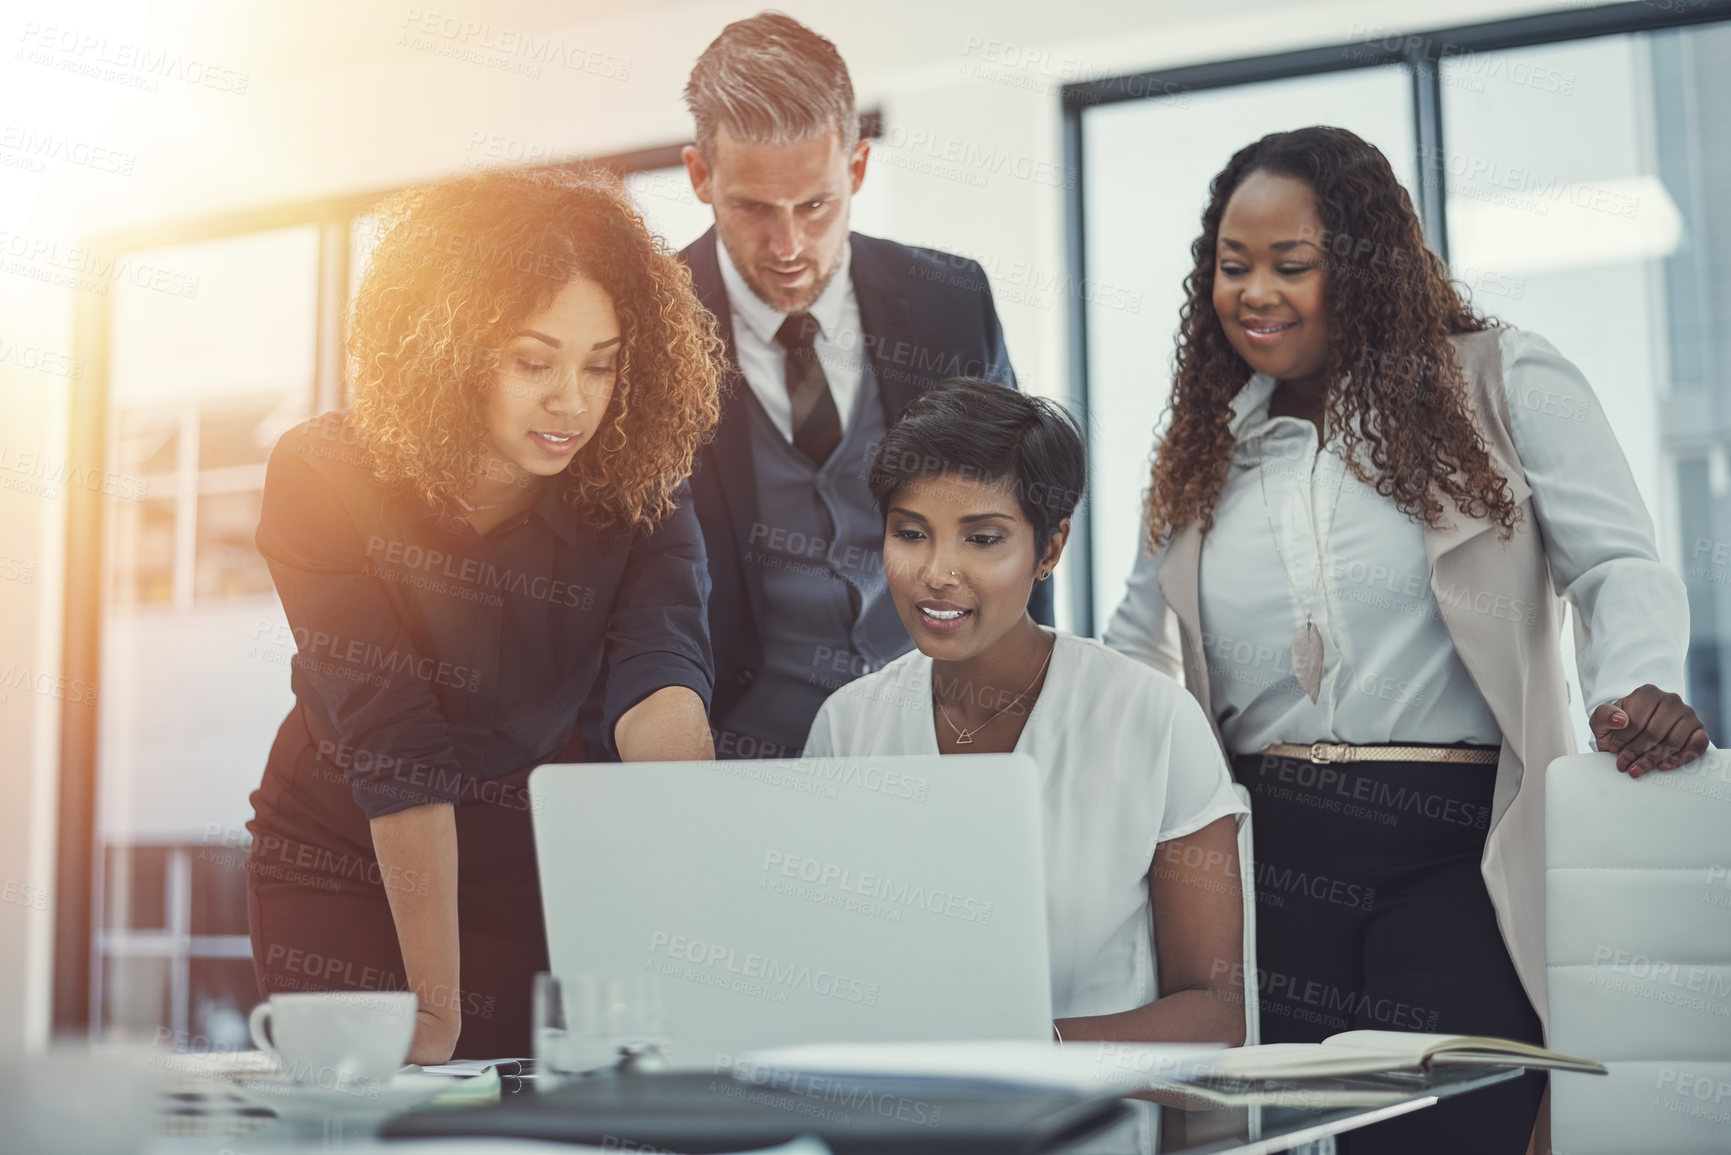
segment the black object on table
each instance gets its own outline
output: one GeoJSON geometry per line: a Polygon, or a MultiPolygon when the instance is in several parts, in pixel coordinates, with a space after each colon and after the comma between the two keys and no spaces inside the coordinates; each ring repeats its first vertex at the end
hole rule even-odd
{"type": "Polygon", "coordinates": [[[728,1152],[781,1145],[804,1135],[817,1135],[837,1155],[1033,1155],[1090,1135],[1120,1119],[1129,1109],[1121,1099],[984,1084],[944,1085],[912,1079],[805,1079],[790,1087],[759,1086],[719,1073],[670,1073],[591,1077],[544,1093],[515,1095],[495,1105],[466,1110],[408,1113],[390,1121],[381,1138],[500,1137],[653,1148],[691,1153],[728,1152]]]}

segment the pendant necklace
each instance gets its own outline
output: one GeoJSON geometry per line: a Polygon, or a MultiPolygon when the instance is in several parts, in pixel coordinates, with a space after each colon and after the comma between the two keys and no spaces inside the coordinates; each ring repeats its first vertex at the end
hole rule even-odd
{"type": "Polygon", "coordinates": [[[458,505],[467,513],[471,514],[499,508],[519,499],[520,494],[499,501],[478,505],[470,503],[466,498],[460,495],[455,498],[458,505]]]}
{"type": "Polygon", "coordinates": [[[1034,678],[1021,693],[979,725],[966,729],[958,727],[950,718],[942,702],[938,700],[934,688],[934,698],[940,715],[956,734],[955,744],[959,746],[972,744],[975,735],[993,722],[999,716],[1022,700],[1033,688],[1044,674],[1054,652],[1056,639],[1053,643],[1034,678]]]}
{"type": "MultiPolygon", "coordinates": [[[[1291,662],[1294,675],[1313,704],[1318,701],[1325,664],[1325,645],[1321,631],[1314,622],[1313,613],[1317,598],[1321,592],[1327,549],[1338,514],[1348,464],[1343,461],[1327,532],[1318,542],[1317,575],[1310,594],[1303,607],[1304,621],[1295,632],[1291,648],[1291,662]]],[[[1266,488],[1265,462],[1266,452],[1259,442],[1258,473],[1265,513],[1276,553],[1291,590],[1297,591],[1296,582],[1280,548],[1279,536],[1274,524],[1266,488]]],[[[1319,457],[1325,452],[1319,442],[1317,453],[1319,457]]]]}

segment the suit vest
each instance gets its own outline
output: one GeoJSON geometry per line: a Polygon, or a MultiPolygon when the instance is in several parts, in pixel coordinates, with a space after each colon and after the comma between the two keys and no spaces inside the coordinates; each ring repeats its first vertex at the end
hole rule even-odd
{"type": "Polygon", "coordinates": [[[833,690],[905,653],[912,646],[888,593],[882,562],[883,521],[864,482],[873,452],[887,429],[877,376],[867,363],[842,442],[820,468],[783,437],[753,396],[745,398],[756,477],[758,522],[749,529],[741,563],[756,570],[762,584],[764,613],[759,632],[763,649],[763,670],[721,721],[719,739],[738,747],[722,756],[798,756],[818,708],[833,690]]]}

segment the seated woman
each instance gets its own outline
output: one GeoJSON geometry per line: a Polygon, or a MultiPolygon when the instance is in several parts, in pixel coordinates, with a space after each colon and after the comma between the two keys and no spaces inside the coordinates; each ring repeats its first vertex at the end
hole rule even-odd
{"type": "Polygon", "coordinates": [[[605,738],[626,761],[712,757],[706,711],[713,671],[704,611],[708,580],[703,544],[684,489],[698,442],[717,419],[718,341],[679,261],[650,235],[616,183],[553,171],[485,173],[413,190],[388,209],[352,312],[349,341],[353,411],[323,415],[285,433],[269,459],[258,538],[299,647],[290,679],[296,702],[280,728],[254,802],[247,896],[259,991],[410,989],[420,997],[411,1062],[528,1053],[531,977],[548,966],[525,777],[539,763],[560,760],[587,694],[599,686],[605,738]]]}
{"type": "Polygon", "coordinates": [[[1048,579],[1061,557],[1086,478],[1083,441],[1072,419],[1048,402],[980,381],[952,378],[912,402],[881,443],[868,482],[885,520],[884,565],[892,596],[917,650],[832,694],[814,721],[804,754],[811,756],[1021,752],[1035,759],[1041,774],[1055,1035],[1059,1040],[1182,1040],[1242,1042],[1244,1030],[1237,816],[1244,814],[1208,720],[1180,684],[1089,639],[1041,627],[1025,611],[1034,582],[1048,579]]]}

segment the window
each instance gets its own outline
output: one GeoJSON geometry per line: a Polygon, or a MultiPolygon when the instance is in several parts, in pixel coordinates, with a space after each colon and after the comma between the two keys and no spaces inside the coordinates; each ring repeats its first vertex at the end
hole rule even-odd
{"type": "Polygon", "coordinates": [[[167,275],[119,280],[113,303],[108,462],[117,480],[103,499],[110,541],[103,614],[98,735],[98,842],[104,867],[96,914],[93,1032],[104,1037],[152,1039],[158,1026],[223,1045],[245,1044],[244,1016],[253,998],[237,999],[232,975],[238,960],[250,972],[244,901],[244,821],[272,739],[291,703],[286,664],[294,649],[266,567],[253,545],[268,453],[282,431],[312,412],[319,272],[319,228],[311,224],[141,252],[128,258],[167,275]]]}
{"type": "Polygon", "coordinates": [[[1583,370],[1608,414],[1658,530],[1662,553],[1681,571],[1690,594],[1692,628],[1687,695],[1717,741],[1727,736],[1722,669],[1731,630],[1726,584],[1731,581],[1731,506],[1726,503],[1725,450],[1731,406],[1731,335],[1706,323],[1731,287],[1731,263],[1711,243],[1731,232],[1731,179],[1707,147],[1731,128],[1731,116],[1710,78],[1731,66],[1731,24],[1606,37],[1553,46],[1478,54],[1443,61],[1450,253],[1454,275],[1477,287],[1476,302],[1505,321],[1543,334],[1583,370]]]}

